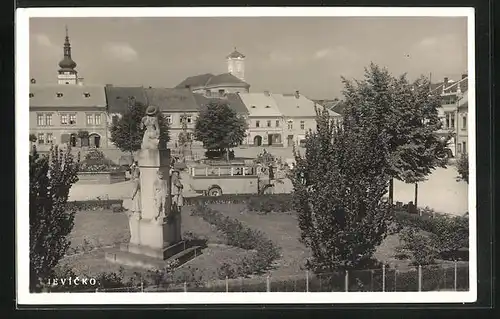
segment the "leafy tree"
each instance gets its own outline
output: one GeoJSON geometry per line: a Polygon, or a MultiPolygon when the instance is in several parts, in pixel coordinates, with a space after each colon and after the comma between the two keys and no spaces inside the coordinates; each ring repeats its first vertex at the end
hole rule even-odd
{"type": "Polygon", "coordinates": [[[87,146],[89,143],[89,132],[84,130],[79,130],[77,133],[77,135],[80,140],[81,146],[87,146]]]}
{"type": "MultiPolygon", "coordinates": [[[[397,77],[392,76],[386,68],[382,68],[372,63],[365,71],[365,76],[363,80],[353,83],[343,78],[346,112],[355,110],[355,114],[344,114],[344,116],[356,116],[367,120],[367,123],[379,128],[389,136],[387,143],[387,171],[391,177],[407,183],[416,183],[422,181],[437,167],[445,167],[446,163],[441,160],[445,157],[447,144],[451,136],[440,138],[437,133],[441,126],[437,110],[440,105],[440,97],[430,92],[430,83],[427,78],[421,77],[411,84],[405,75],[397,77]]],[[[392,205],[393,182],[391,178],[389,190],[389,200],[392,205]]]]}
{"type": "Polygon", "coordinates": [[[31,133],[30,135],[29,133],[29,141],[33,143],[34,143],[38,140],[37,139],[36,135],[31,133]]]}
{"type": "Polygon", "coordinates": [[[465,182],[469,183],[469,168],[468,155],[467,153],[463,153],[457,162],[457,169],[460,179],[464,180],[465,182]]]}
{"type": "MultiPolygon", "coordinates": [[[[132,154],[136,151],[140,150],[145,129],[146,128],[141,129],[140,124],[142,119],[146,113],[147,106],[139,102],[134,102],[134,104],[130,106],[120,119],[113,121],[110,129],[111,135],[110,140],[121,150],[132,154]]],[[[164,115],[160,112],[157,113],[160,129],[160,145],[166,147],[166,145],[170,139],[169,132],[169,124],[164,115]]]]}
{"type": "Polygon", "coordinates": [[[226,154],[227,161],[229,158],[230,149],[239,145],[243,140],[246,135],[245,132],[248,126],[245,120],[237,115],[235,111],[230,108],[228,104],[220,101],[211,101],[200,113],[195,125],[195,139],[202,142],[206,150],[210,153],[226,154]]]}
{"type": "Polygon", "coordinates": [[[79,157],[75,160],[69,147],[64,151],[56,146],[52,146],[48,155],[41,156],[37,153],[35,148],[29,157],[30,171],[29,219],[30,227],[30,291],[39,291],[45,281],[52,276],[54,268],[65,254],[70,245],[67,237],[73,228],[74,212],[66,212],[66,204],[70,188],[78,179],[77,175],[79,163],[79,157]]]}
{"type": "Polygon", "coordinates": [[[367,120],[358,118],[354,109],[344,120],[342,126],[334,126],[326,110],[317,111],[316,132],[307,132],[305,142],[306,149],[303,156],[294,150],[296,165],[292,172],[292,181],[294,188],[293,197],[294,207],[298,214],[299,227],[301,231],[301,239],[312,251],[312,257],[307,261],[307,266],[314,271],[319,272],[369,267],[373,261],[372,256],[376,248],[385,238],[391,219],[387,203],[382,200],[386,192],[389,180],[386,161],[387,144],[388,136],[382,127],[373,126],[367,120]]]}

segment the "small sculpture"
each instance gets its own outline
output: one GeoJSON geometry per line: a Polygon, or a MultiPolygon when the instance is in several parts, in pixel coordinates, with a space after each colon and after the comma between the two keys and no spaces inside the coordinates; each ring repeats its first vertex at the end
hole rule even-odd
{"type": "Polygon", "coordinates": [[[180,180],[179,171],[173,171],[172,174],[172,205],[176,210],[177,213],[180,213],[183,205],[183,197],[182,193],[183,189],[183,185],[180,180]]]}
{"type": "Polygon", "coordinates": [[[129,219],[130,234],[131,234],[130,242],[135,242],[139,239],[137,238],[138,234],[136,230],[134,220],[141,220],[141,201],[140,182],[139,177],[140,173],[138,167],[134,168],[132,177],[133,181],[133,189],[131,198],[132,202],[132,206],[128,215],[129,219]]]}
{"type": "Polygon", "coordinates": [[[144,133],[143,140],[141,145],[141,149],[158,149],[160,134],[160,129],[158,120],[157,115],[158,111],[155,106],[149,106],[146,111],[146,115],[142,118],[141,123],[141,129],[146,128],[146,130],[144,133]]]}
{"type": "Polygon", "coordinates": [[[154,199],[156,210],[156,215],[154,220],[160,223],[165,216],[166,205],[166,197],[168,192],[168,188],[167,181],[163,179],[163,172],[160,168],[157,172],[157,179],[153,182],[154,192],[154,199]]]}

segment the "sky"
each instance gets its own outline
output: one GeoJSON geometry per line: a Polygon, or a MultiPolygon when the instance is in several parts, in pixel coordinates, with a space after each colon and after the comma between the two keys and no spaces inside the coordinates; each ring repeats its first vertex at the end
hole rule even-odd
{"type": "Polygon", "coordinates": [[[320,99],[341,98],[342,87],[341,76],[351,79],[362,79],[365,66],[373,62],[387,68],[394,75],[408,74],[409,79],[413,79],[421,75],[431,76],[433,82],[440,81],[445,77],[458,80],[467,69],[467,21],[465,17],[291,17],[269,18],[250,17],[244,18],[225,17],[217,18],[30,18],[30,77],[36,79],[38,83],[57,83],[58,62],[62,59],[65,27],[68,26],[73,59],[77,64],[77,71],[87,84],[112,84],[116,86],[131,86],[174,87],[189,76],[207,73],[219,74],[227,72],[226,56],[235,48],[246,56],[245,65],[245,80],[251,85],[250,92],[261,92],[266,90],[276,93],[291,93],[298,90],[310,98],[320,99]]]}

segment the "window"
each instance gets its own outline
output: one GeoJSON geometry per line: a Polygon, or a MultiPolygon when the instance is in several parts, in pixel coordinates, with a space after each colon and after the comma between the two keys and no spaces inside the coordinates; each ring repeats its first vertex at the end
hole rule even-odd
{"type": "Polygon", "coordinates": [[[267,120],[267,127],[271,127],[272,126],[271,122],[272,124],[271,120],[267,120]]]}
{"type": "Polygon", "coordinates": [[[278,120],[276,120],[275,126],[278,127],[280,127],[280,121],[278,120]]]}
{"type": "Polygon", "coordinates": [[[46,124],[47,126],[51,126],[52,124],[52,114],[46,114],[46,124]]]}
{"type": "Polygon", "coordinates": [[[464,140],[462,143],[462,151],[465,153],[467,153],[466,143],[464,140]]]}
{"type": "Polygon", "coordinates": [[[455,128],[455,114],[451,113],[450,112],[451,127],[451,128],[455,128]]]}
{"type": "Polygon", "coordinates": [[[69,117],[69,124],[72,125],[76,124],[76,114],[70,114],[69,117]]]}
{"type": "Polygon", "coordinates": [[[222,96],[220,97],[224,96],[225,92],[225,90],[223,89],[221,89],[217,92],[219,92],[219,96],[222,96]]]}
{"type": "Polygon", "coordinates": [[[462,146],[459,142],[457,146],[458,150],[457,149],[458,153],[461,153],[462,151],[461,146],[462,146]]]}
{"type": "Polygon", "coordinates": [[[172,124],[172,115],[166,115],[165,118],[167,122],[167,123],[172,124]]]}
{"type": "Polygon", "coordinates": [[[258,119],[256,122],[256,127],[259,128],[260,126],[260,122],[258,119]]]}
{"type": "Polygon", "coordinates": [[[101,125],[101,114],[95,114],[95,118],[94,118],[96,126],[97,125],[101,125]]]}
{"type": "Polygon", "coordinates": [[[288,129],[291,130],[293,129],[293,123],[288,123],[288,129]]]}
{"type": "Polygon", "coordinates": [[[64,125],[68,124],[68,115],[66,114],[61,114],[61,124],[64,125]]]}
{"type": "Polygon", "coordinates": [[[63,93],[59,92],[57,92],[56,95],[58,98],[62,98],[63,97],[63,93]]]}
{"type": "Polygon", "coordinates": [[[34,96],[34,94],[33,93],[29,93],[29,98],[35,97],[34,96]]]}
{"type": "Polygon", "coordinates": [[[205,95],[207,96],[211,96],[211,91],[209,90],[205,90],[205,95]]]}
{"type": "Polygon", "coordinates": [[[305,121],[300,121],[300,129],[303,130],[305,129],[305,121]]]}
{"type": "Polygon", "coordinates": [[[45,124],[45,119],[43,114],[37,114],[37,125],[40,126],[44,126],[45,124]]]}
{"type": "Polygon", "coordinates": [[[465,129],[467,128],[467,117],[465,114],[462,118],[462,129],[466,130],[465,129]]]}
{"type": "Polygon", "coordinates": [[[87,114],[86,117],[87,121],[87,125],[93,125],[94,123],[94,118],[93,114],[87,114]]]}
{"type": "Polygon", "coordinates": [[[38,135],[38,139],[37,137],[38,144],[44,144],[44,135],[43,133],[39,133],[38,135]]]}
{"type": "Polygon", "coordinates": [[[46,142],[49,144],[53,142],[53,134],[51,133],[47,133],[46,136],[46,142]]]}
{"type": "Polygon", "coordinates": [[[186,116],[186,122],[189,124],[193,123],[192,122],[192,117],[193,116],[190,115],[186,116]]]}
{"type": "Polygon", "coordinates": [[[450,120],[447,114],[446,115],[445,124],[445,128],[449,128],[450,126],[450,120]]]}

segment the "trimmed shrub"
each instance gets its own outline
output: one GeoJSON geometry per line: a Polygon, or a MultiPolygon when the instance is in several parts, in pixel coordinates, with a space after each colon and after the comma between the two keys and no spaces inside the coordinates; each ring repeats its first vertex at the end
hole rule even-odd
{"type": "Polygon", "coordinates": [[[228,267],[223,265],[223,269],[218,272],[223,273],[224,279],[229,273],[236,277],[245,276],[256,273],[260,273],[266,270],[270,267],[274,260],[280,257],[280,249],[270,240],[266,238],[262,232],[250,229],[237,220],[229,218],[221,213],[202,205],[198,205],[192,211],[192,215],[201,217],[207,222],[213,225],[225,235],[227,244],[233,246],[248,250],[255,250],[255,252],[249,256],[245,256],[237,267],[231,272],[227,269],[228,267]]]}
{"type": "Polygon", "coordinates": [[[66,210],[71,211],[79,211],[102,210],[111,210],[114,212],[123,211],[123,200],[119,199],[110,199],[106,200],[95,200],[75,201],[71,201],[66,203],[66,210]]]}

